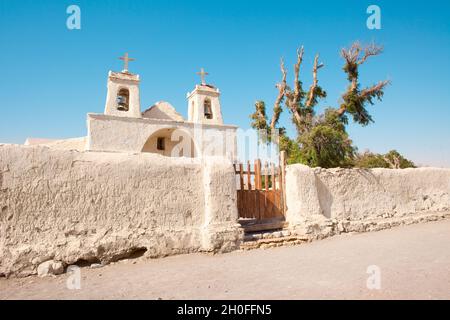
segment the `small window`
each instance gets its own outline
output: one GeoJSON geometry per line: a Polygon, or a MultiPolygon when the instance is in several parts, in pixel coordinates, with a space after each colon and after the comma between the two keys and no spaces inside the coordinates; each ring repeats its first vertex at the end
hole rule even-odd
{"type": "Polygon", "coordinates": [[[128,111],[129,109],[129,91],[126,89],[121,89],[118,94],[117,97],[116,101],[117,103],[117,110],[122,111],[128,111]]]}
{"type": "Polygon", "coordinates": [[[165,138],[161,137],[158,137],[157,140],[157,150],[161,150],[161,151],[165,150],[165,138]]]}
{"type": "Polygon", "coordinates": [[[211,100],[209,99],[205,99],[204,104],[204,115],[205,119],[213,119],[213,116],[211,104],[211,100]]]}

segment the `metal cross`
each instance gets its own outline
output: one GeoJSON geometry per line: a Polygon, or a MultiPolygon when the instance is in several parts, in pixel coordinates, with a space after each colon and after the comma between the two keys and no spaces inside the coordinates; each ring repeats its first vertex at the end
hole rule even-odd
{"type": "Polygon", "coordinates": [[[133,58],[129,58],[128,52],[127,54],[126,52],[124,56],[119,58],[119,59],[124,61],[124,68],[123,72],[128,72],[128,65],[130,61],[135,61],[135,59],[133,58]]]}
{"type": "Polygon", "coordinates": [[[201,68],[201,71],[196,73],[198,75],[200,75],[201,79],[201,83],[202,85],[206,85],[205,78],[206,75],[209,75],[209,73],[205,72],[203,68],[201,68]]]}

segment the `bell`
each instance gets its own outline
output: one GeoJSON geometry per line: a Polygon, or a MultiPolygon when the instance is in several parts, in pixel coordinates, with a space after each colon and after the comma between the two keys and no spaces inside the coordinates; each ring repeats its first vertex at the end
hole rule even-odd
{"type": "Polygon", "coordinates": [[[117,99],[118,108],[117,109],[121,111],[128,111],[128,104],[127,100],[125,96],[118,96],[117,99]]]}

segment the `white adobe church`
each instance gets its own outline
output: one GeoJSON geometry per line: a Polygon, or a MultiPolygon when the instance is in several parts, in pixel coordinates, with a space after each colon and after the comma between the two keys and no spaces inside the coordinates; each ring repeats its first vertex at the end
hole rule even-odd
{"type": "Polygon", "coordinates": [[[139,75],[128,72],[128,62],[134,60],[126,54],[119,59],[124,60],[124,69],[120,72],[110,71],[108,75],[106,104],[103,114],[87,113],[87,137],[61,140],[27,139],[25,145],[44,145],[55,148],[64,149],[75,149],[81,151],[122,152],[138,153],[142,152],[157,153],[164,156],[181,157],[222,156],[232,160],[236,159],[237,147],[236,134],[237,126],[231,125],[224,125],[221,110],[219,89],[205,82],[206,73],[203,69],[198,73],[201,77],[201,84],[195,86],[194,90],[187,94],[188,106],[188,119],[186,120],[167,102],[159,102],[141,113],[140,95],[139,90],[140,79],[139,75]]]}

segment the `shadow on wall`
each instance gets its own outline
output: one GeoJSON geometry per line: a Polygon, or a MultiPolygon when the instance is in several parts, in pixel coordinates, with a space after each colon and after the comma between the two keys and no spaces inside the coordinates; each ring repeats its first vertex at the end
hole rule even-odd
{"type": "Polygon", "coordinates": [[[186,131],[175,128],[165,128],[167,129],[162,129],[155,132],[149,137],[143,147],[141,152],[154,153],[169,157],[188,157],[193,158],[197,156],[197,152],[195,144],[190,134],[186,131]]]}
{"type": "Polygon", "coordinates": [[[385,192],[386,190],[382,184],[380,182],[379,177],[376,176],[371,170],[367,169],[354,169],[370,183],[372,183],[378,186],[384,190],[385,192]]]}
{"type": "Polygon", "coordinates": [[[331,218],[331,209],[333,202],[333,197],[327,186],[323,183],[317,175],[315,175],[315,180],[318,193],[319,202],[322,213],[326,218],[331,218]]]}
{"type": "MultiPolygon", "coordinates": [[[[318,196],[321,209],[323,215],[327,218],[332,218],[332,208],[334,201],[333,196],[329,188],[321,179],[319,175],[315,174],[315,181],[318,192],[318,196]]],[[[368,185],[372,185],[378,187],[384,192],[386,192],[385,187],[380,183],[379,179],[371,170],[363,169],[353,169],[353,172],[356,172],[366,180],[368,185]]],[[[358,198],[359,196],[358,192],[363,192],[363,190],[357,190],[360,188],[356,188],[351,196],[352,198],[358,198]]],[[[347,182],[346,175],[340,177],[343,183],[347,182]]],[[[350,214],[352,213],[345,210],[345,201],[344,204],[344,210],[346,215],[350,214]]],[[[358,186],[356,184],[354,187],[358,186]]],[[[347,177],[348,178],[352,177],[347,177]]]]}

